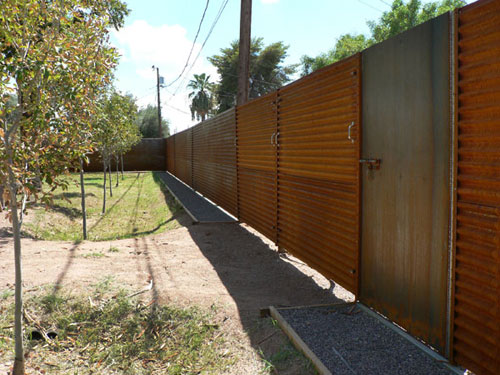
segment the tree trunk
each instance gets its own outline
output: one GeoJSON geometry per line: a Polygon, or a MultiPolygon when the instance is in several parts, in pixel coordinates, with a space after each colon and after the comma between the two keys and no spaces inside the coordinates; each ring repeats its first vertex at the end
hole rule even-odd
{"type": "Polygon", "coordinates": [[[109,181],[109,185],[110,197],[114,196],[113,195],[112,186],[112,158],[111,156],[108,160],[108,169],[109,181]]]}
{"type": "Polygon", "coordinates": [[[6,149],[8,156],[8,166],[7,164],[9,182],[8,187],[10,194],[10,203],[12,218],[12,226],[14,237],[15,278],[15,316],[14,321],[15,329],[15,358],[13,370],[13,375],[25,375],[24,362],[23,335],[22,316],[23,307],[22,288],[22,275],[21,252],[20,226],[16,195],[17,191],[17,186],[12,168],[13,164],[12,151],[9,143],[6,138],[6,149]]]}
{"type": "Polygon", "coordinates": [[[117,156],[115,157],[116,165],[116,183],[115,187],[118,187],[119,185],[119,156],[117,156]]]}
{"type": "Polygon", "coordinates": [[[102,214],[104,215],[106,211],[106,185],[107,175],[106,173],[107,169],[105,160],[103,157],[103,170],[104,174],[103,185],[103,203],[102,214]]]}
{"type": "Polygon", "coordinates": [[[83,233],[83,239],[86,240],[87,238],[87,231],[86,214],[85,193],[84,176],[83,163],[83,159],[80,159],[80,174],[81,196],[82,217],[83,233]]]}
{"type": "Polygon", "coordinates": [[[124,167],[123,158],[123,154],[120,155],[121,162],[121,166],[122,180],[124,180],[124,167]]]}

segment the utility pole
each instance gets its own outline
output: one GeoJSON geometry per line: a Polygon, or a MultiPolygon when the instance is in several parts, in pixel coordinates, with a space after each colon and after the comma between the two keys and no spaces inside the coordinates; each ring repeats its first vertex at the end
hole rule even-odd
{"type": "MultiPolygon", "coordinates": [[[[158,136],[160,138],[162,138],[162,125],[161,114],[160,95],[160,80],[159,69],[160,68],[156,67],[157,77],[157,99],[158,119],[158,127],[159,131],[158,136]]],[[[153,69],[154,71],[155,67],[153,64],[153,69]]]]}
{"type": "Polygon", "coordinates": [[[241,0],[240,30],[239,51],[239,63],[238,82],[237,105],[242,105],[248,101],[249,93],[249,74],[250,54],[251,32],[251,16],[252,0],[241,0]]]}

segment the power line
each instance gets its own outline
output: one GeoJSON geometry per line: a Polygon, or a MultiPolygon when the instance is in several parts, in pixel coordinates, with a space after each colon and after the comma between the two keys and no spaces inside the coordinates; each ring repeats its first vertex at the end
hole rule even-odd
{"type": "MultiPolygon", "coordinates": [[[[155,86],[156,87],[152,87],[146,90],[150,92],[138,98],[135,99],[138,101],[147,97],[151,95],[151,90],[155,89],[157,87],[155,86]]],[[[156,96],[155,97],[156,99],[156,96]]]]}
{"type": "MultiPolygon", "coordinates": [[[[277,83],[263,80],[258,79],[250,77],[251,80],[254,81],[267,84],[272,86],[279,87],[277,88],[281,87],[281,85],[277,83]]],[[[237,78],[238,76],[233,74],[227,73],[225,73],[225,75],[235,77],[237,78]]]]}
{"type": "Polygon", "coordinates": [[[379,0],[379,1],[388,6],[392,8],[392,4],[389,3],[383,0],[379,0]]]}
{"type": "Polygon", "coordinates": [[[164,87],[168,87],[175,83],[183,74],[188,65],[193,51],[195,46],[196,41],[199,35],[200,30],[206,14],[207,8],[208,10],[209,2],[211,0],[207,0],[205,8],[203,12],[202,17],[200,21],[196,35],[193,42],[192,46],[185,64],[181,72],[178,77],[164,87]]]}
{"type": "Polygon", "coordinates": [[[175,110],[184,114],[190,115],[191,114],[187,112],[171,105],[167,103],[164,102],[163,104],[166,106],[171,108],[175,110]]]}
{"type": "Polygon", "coordinates": [[[358,0],[358,2],[377,11],[383,13],[383,11],[373,6],[372,5],[361,0],[358,0]]]}
{"type": "Polygon", "coordinates": [[[212,25],[196,57],[187,72],[183,80],[177,87],[172,96],[175,96],[178,91],[185,83],[185,81],[190,72],[194,66],[201,53],[206,43],[210,37],[224,10],[229,0],[223,0],[219,9],[217,16],[216,16],[212,25]]]}

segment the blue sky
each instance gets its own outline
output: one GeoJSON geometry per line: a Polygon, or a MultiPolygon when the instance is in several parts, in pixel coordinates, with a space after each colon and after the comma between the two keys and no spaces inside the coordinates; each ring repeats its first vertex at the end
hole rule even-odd
{"type": "MultiPolygon", "coordinates": [[[[152,69],[152,65],[158,66],[167,84],[178,77],[186,64],[207,0],[125,0],[131,11],[124,28],[117,32],[113,31],[111,41],[122,55],[116,74],[116,85],[119,90],[133,94],[137,99],[140,106],[156,103],[156,74],[152,69]]],[[[332,48],[340,35],[348,33],[370,33],[365,21],[378,19],[386,11],[390,9],[390,0],[253,0],[252,15],[252,37],[263,37],[265,44],[281,41],[290,46],[285,64],[298,63],[303,54],[315,56],[332,48]]],[[[205,72],[216,80],[217,76],[215,68],[208,62],[207,57],[218,54],[221,48],[229,46],[230,42],[239,38],[240,0],[228,0],[225,8],[201,52],[200,49],[219,11],[226,0],[209,0],[209,5],[187,68],[181,78],[169,87],[161,89],[162,116],[170,121],[171,132],[180,131],[194,125],[190,116],[187,84],[193,75],[205,72]],[[198,60],[194,61],[199,52],[198,60]]]]}

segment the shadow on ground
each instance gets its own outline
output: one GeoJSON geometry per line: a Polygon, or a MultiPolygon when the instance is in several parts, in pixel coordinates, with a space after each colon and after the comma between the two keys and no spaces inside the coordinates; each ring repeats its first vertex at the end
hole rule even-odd
{"type": "MultiPolygon", "coordinates": [[[[298,269],[294,264],[302,263],[292,258],[281,258],[274,246],[237,223],[200,224],[194,225],[188,219],[182,223],[188,230],[190,235],[206,258],[210,261],[217,274],[236,304],[243,328],[250,338],[252,345],[261,356],[264,362],[282,361],[287,362],[292,360],[282,348],[276,348],[276,345],[289,345],[281,339],[281,344],[275,340],[276,328],[272,327],[269,317],[266,321],[260,317],[260,310],[272,305],[279,307],[333,303],[342,302],[330,291],[319,285],[315,280],[298,269]]],[[[315,373],[310,369],[292,369],[288,363],[283,370],[279,370],[279,374],[300,374],[315,373]]],[[[164,190],[166,203],[172,205],[172,197],[164,190]]]]}

